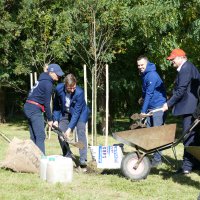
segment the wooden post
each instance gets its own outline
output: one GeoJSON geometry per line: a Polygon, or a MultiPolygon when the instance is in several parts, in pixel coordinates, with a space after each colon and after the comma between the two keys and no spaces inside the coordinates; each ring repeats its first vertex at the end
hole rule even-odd
{"type": "Polygon", "coordinates": [[[106,123],[105,138],[105,146],[109,145],[108,144],[108,132],[109,116],[109,75],[108,64],[106,64],[106,123]]]}
{"type": "MultiPolygon", "coordinates": [[[[84,70],[84,94],[86,103],[87,105],[87,71],[85,63],[83,66],[84,70]]],[[[86,123],[86,132],[87,146],[88,148],[88,123],[86,123]]]]}
{"type": "Polygon", "coordinates": [[[94,91],[94,66],[92,69],[92,113],[91,128],[91,142],[93,147],[94,145],[94,124],[93,126],[94,122],[94,93],[93,95],[94,91]]]}
{"type": "Polygon", "coordinates": [[[34,72],[34,86],[37,81],[37,72],[34,72]]]}
{"type": "Polygon", "coordinates": [[[31,90],[33,86],[33,76],[31,72],[30,74],[30,86],[31,90]]]}

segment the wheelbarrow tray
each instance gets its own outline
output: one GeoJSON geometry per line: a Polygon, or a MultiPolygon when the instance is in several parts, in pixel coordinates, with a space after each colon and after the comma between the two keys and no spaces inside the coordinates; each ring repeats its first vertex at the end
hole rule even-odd
{"type": "Polygon", "coordinates": [[[200,146],[188,146],[184,148],[187,149],[185,150],[194,156],[194,157],[200,161],[200,146]]]}
{"type": "Polygon", "coordinates": [[[143,151],[150,151],[157,148],[173,143],[175,139],[176,128],[176,124],[167,124],[169,125],[165,125],[154,127],[144,128],[132,130],[123,131],[119,132],[113,133],[113,137],[117,140],[121,142],[130,146],[140,148],[138,149],[143,149],[143,151]]]}

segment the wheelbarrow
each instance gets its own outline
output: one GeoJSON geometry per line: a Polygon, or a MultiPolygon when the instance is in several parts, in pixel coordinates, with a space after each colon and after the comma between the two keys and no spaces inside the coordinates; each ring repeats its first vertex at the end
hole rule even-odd
{"type": "Polygon", "coordinates": [[[146,178],[150,172],[151,168],[151,164],[148,155],[157,152],[167,149],[172,148],[175,159],[177,159],[175,148],[181,141],[187,139],[191,131],[199,124],[200,120],[196,119],[187,131],[186,131],[177,139],[175,139],[176,128],[176,124],[171,124],[154,127],[123,131],[119,132],[113,133],[113,136],[117,141],[135,148],[135,150],[129,153],[123,157],[121,164],[121,170],[124,176],[132,180],[140,180],[146,178]]]}
{"type": "Polygon", "coordinates": [[[190,153],[192,155],[198,160],[200,161],[200,146],[189,146],[185,147],[186,151],[190,153]]]}

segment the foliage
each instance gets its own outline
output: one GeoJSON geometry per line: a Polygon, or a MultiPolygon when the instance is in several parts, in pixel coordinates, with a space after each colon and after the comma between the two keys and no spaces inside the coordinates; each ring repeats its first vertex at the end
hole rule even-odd
{"type": "Polygon", "coordinates": [[[105,103],[103,99],[105,92],[105,63],[109,64],[110,73],[110,113],[112,117],[119,116],[129,116],[132,112],[140,110],[137,101],[141,94],[141,87],[140,78],[137,72],[136,60],[139,55],[146,54],[150,60],[156,64],[159,73],[163,78],[169,94],[172,90],[173,86],[173,80],[176,74],[176,70],[171,70],[171,67],[166,59],[172,49],[179,47],[185,50],[189,58],[195,65],[200,66],[199,50],[200,30],[199,26],[200,22],[199,14],[200,4],[200,0],[193,0],[189,1],[183,0],[143,0],[139,1],[133,0],[60,0],[55,1],[47,0],[23,0],[19,1],[11,0],[8,1],[0,0],[0,14],[1,18],[0,27],[0,85],[4,87],[8,87],[14,90],[18,94],[26,94],[29,86],[29,73],[35,71],[40,73],[45,63],[55,62],[61,65],[64,71],[75,73],[78,79],[82,81],[83,75],[82,65],[86,64],[88,69],[89,99],[91,95],[91,90],[92,68],[96,66],[96,77],[98,93],[97,95],[99,112],[103,108],[105,103]]]}
{"type": "Polygon", "coordinates": [[[123,37],[120,37],[121,31],[128,26],[129,18],[128,19],[129,12],[129,8],[127,5],[126,1],[110,0],[111,1],[100,0],[102,1],[90,0],[85,1],[75,1],[71,10],[72,18],[74,23],[71,27],[71,36],[69,39],[72,44],[71,46],[74,47],[73,61],[86,64],[91,73],[94,64],[97,63],[97,82],[99,88],[101,88],[101,81],[104,77],[105,63],[111,63],[115,57],[115,54],[123,52],[123,46],[127,43],[123,37]]]}
{"type": "Polygon", "coordinates": [[[67,10],[63,10],[63,6],[65,6],[68,4],[63,4],[63,1],[57,1],[56,4],[50,1],[41,1],[35,0],[31,1],[25,0],[21,2],[21,8],[19,12],[17,20],[20,27],[21,27],[21,31],[19,49],[22,49],[21,55],[23,56],[23,59],[18,57],[16,63],[22,62],[24,66],[30,66],[28,70],[35,70],[41,73],[41,69],[38,68],[42,66],[46,63],[55,62],[67,62],[69,54],[66,54],[66,51],[64,51],[64,46],[67,42],[67,33],[68,33],[71,21],[70,20],[70,16],[67,10]]]}

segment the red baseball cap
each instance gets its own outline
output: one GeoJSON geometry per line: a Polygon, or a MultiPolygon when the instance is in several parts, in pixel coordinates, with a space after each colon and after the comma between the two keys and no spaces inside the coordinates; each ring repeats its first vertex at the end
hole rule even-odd
{"type": "Polygon", "coordinates": [[[169,57],[167,57],[167,60],[171,60],[175,58],[175,57],[182,56],[186,56],[186,53],[181,49],[176,49],[172,50],[172,51],[169,57]]]}

